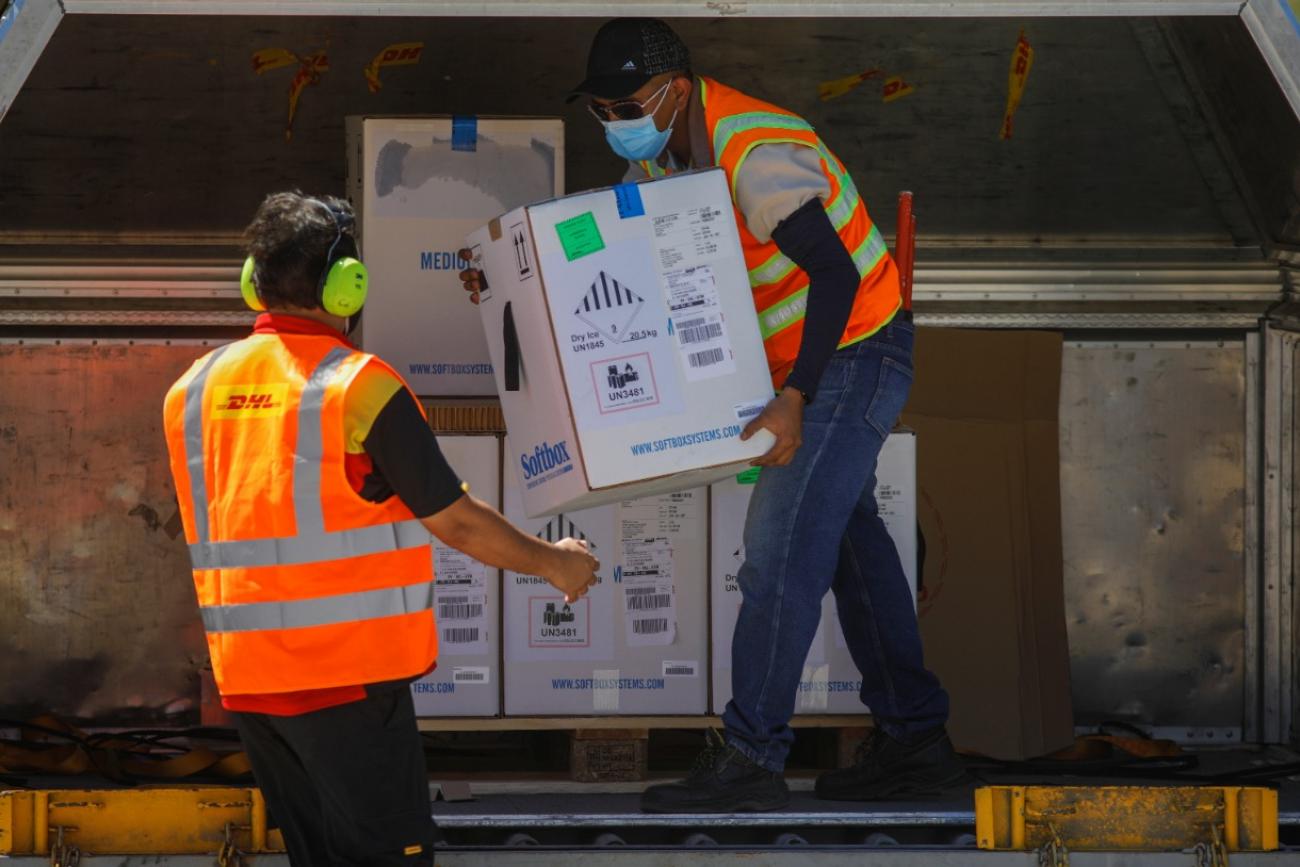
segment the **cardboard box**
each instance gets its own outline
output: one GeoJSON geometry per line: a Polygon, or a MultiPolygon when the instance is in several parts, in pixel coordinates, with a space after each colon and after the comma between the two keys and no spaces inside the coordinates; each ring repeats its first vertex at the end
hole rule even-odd
{"type": "MultiPolygon", "coordinates": [[[[756,473],[747,473],[711,486],[711,606],[712,616],[711,643],[713,674],[712,711],[721,715],[732,695],[732,638],[742,599],[736,576],[744,559],[743,528],[756,473]]],[[[822,619],[804,665],[796,708],[796,714],[850,714],[867,712],[860,700],[861,676],[848,651],[840,626],[833,593],[828,592],[822,604],[822,619]]],[[[876,493],[881,515],[897,547],[915,599],[917,570],[916,489],[917,437],[910,432],[900,431],[887,438],[878,462],[876,493]]]]}
{"type": "Polygon", "coordinates": [[[519,448],[505,458],[521,487],[525,513],[538,516],[699,486],[739,471],[774,442],[767,431],[742,444],[740,430],[772,398],[772,389],[725,174],[715,169],[576,195],[515,210],[472,234],[467,243],[488,284],[479,304],[507,426],[519,448]]]}
{"type": "Polygon", "coordinates": [[[1073,736],[1069,657],[1064,612],[1059,473],[1058,412],[1062,341],[1058,333],[922,329],[918,334],[915,356],[916,379],[903,419],[923,444],[919,463],[920,521],[927,550],[919,609],[928,665],[938,674],[952,697],[951,737],[959,748],[1005,759],[1033,758],[1071,744],[1073,736]]]}
{"type": "Polygon", "coordinates": [[[539,118],[364,117],[347,117],[349,195],[358,211],[362,250],[374,289],[363,315],[360,337],[363,349],[379,354],[398,369],[418,394],[429,396],[494,396],[497,390],[478,315],[466,298],[457,274],[467,265],[456,256],[466,234],[499,214],[530,202],[563,194],[564,141],[562,120],[539,118]]]}
{"type": "MultiPolygon", "coordinates": [[[[435,539],[435,610],[439,634],[439,656],[436,671],[412,684],[416,713],[420,716],[497,716],[500,712],[500,571],[489,567],[435,539]]],[[[441,436],[437,440],[448,462],[477,498],[499,509],[500,505],[500,471],[501,439],[496,436],[441,436]]]]}
{"type": "Polygon", "coordinates": [[[566,607],[562,595],[539,577],[505,571],[504,608],[505,711],[507,715],[704,714],[707,706],[707,492],[703,488],[532,519],[524,516],[519,486],[506,474],[504,515],[523,530],[553,541],[564,537],[585,538],[601,563],[600,581],[581,601],[566,607]]]}

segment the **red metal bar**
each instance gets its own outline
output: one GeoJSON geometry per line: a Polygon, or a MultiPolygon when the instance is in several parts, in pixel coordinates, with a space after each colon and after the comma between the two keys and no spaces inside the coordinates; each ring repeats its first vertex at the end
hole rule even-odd
{"type": "Polygon", "coordinates": [[[903,309],[911,310],[915,242],[916,222],[913,212],[913,193],[904,190],[899,195],[895,258],[899,273],[903,309]]]}
{"type": "Polygon", "coordinates": [[[912,213],[909,221],[908,244],[908,268],[907,291],[903,298],[904,309],[911,311],[912,307],[912,299],[914,284],[915,254],[917,227],[917,219],[915,213],[912,213]]]}

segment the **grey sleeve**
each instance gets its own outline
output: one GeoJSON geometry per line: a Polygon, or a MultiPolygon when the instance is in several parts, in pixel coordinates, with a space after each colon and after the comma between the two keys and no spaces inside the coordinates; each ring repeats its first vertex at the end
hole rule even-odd
{"type": "Polygon", "coordinates": [[[736,204],[744,217],[748,229],[759,242],[766,243],[771,240],[772,231],[785,219],[814,197],[826,200],[830,194],[830,184],[823,170],[819,151],[811,146],[792,143],[773,143],[756,146],[742,164],[735,179],[736,204]]]}
{"type": "Polygon", "coordinates": [[[623,177],[622,183],[629,183],[646,179],[648,175],[640,164],[635,162],[629,162],[628,169],[623,177]]]}

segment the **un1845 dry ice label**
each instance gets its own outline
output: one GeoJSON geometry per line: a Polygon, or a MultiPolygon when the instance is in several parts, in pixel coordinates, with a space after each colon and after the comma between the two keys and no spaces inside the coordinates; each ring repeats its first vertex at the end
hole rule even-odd
{"type": "Polygon", "coordinates": [[[579,430],[600,430],[680,413],[684,409],[675,345],[660,277],[653,265],[653,251],[645,238],[618,240],[597,254],[570,262],[556,263],[550,285],[550,311],[575,421],[579,430]]]}

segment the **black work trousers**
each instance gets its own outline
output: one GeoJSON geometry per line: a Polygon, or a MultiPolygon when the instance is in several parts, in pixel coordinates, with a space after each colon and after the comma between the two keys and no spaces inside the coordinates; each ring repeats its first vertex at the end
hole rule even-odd
{"type": "Polygon", "coordinates": [[[432,819],[426,765],[408,685],[370,688],[364,700],[295,716],[240,713],[233,714],[257,782],[267,801],[273,824],[282,830],[293,867],[415,867],[431,863],[436,830],[432,819]]]}

